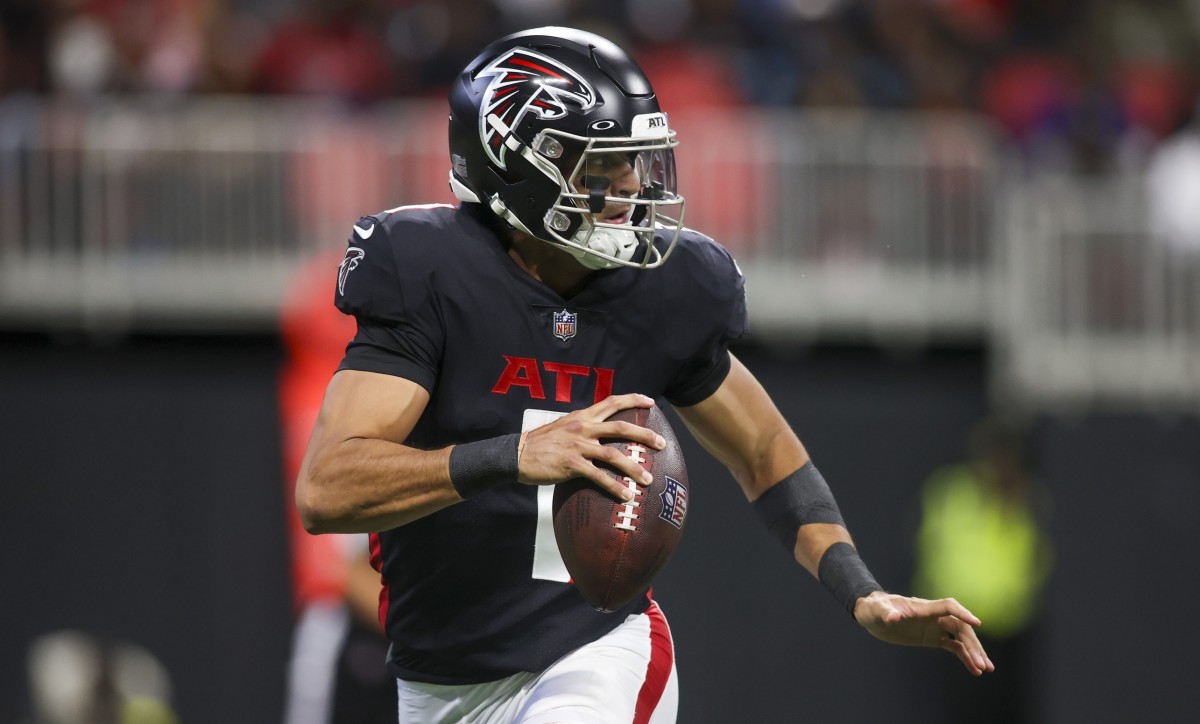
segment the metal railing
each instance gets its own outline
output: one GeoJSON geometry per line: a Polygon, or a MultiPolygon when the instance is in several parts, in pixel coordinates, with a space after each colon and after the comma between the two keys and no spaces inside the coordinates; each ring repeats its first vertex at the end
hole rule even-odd
{"type": "Polygon", "coordinates": [[[1200,255],[1175,247],[1153,232],[1147,213],[1145,182],[1141,175],[1089,180],[1042,175],[1027,184],[1006,189],[1008,212],[997,247],[1006,255],[998,274],[1000,299],[992,326],[997,355],[997,394],[1016,398],[1016,403],[1043,408],[1111,405],[1147,407],[1167,411],[1200,410],[1200,255]]]}
{"type": "Polygon", "coordinates": [[[103,102],[83,109],[66,104],[11,102],[0,107],[0,320],[111,329],[134,327],[266,327],[274,324],[283,287],[298,264],[317,249],[342,246],[350,224],[361,215],[397,205],[392,200],[435,194],[446,198],[444,113],[430,104],[398,104],[385,112],[355,113],[317,101],[210,98],[165,104],[154,99],[103,102]]]}
{"type": "Polygon", "coordinates": [[[985,320],[997,181],[995,142],[990,126],[975,116],[893,114],[764,112],[684,115],[674,120],[683,138],[680,163],[690,217],[697,227],[731,247],[750,281],[748,292],[756,332],[767,335],[883,337],[911,342],[931,336],[979,336],[985,320]]]}
{"type": "MultiPolygon", "coordinates": [[[[1170,249],[1150,233],[1140,176],[1098,181],[1005,172],[1004,147],[988,123],[976,116],[690,110],[672,116],[682,142],[678,160],[688,222],[731,248],[746,274],[754,331],[763,338],[881,340],[915,347],[933,338],[966,338],[995,344],[996,396],[1032,406],[1105,404],[1169,407],[1200,404],[1200,277],[1195,260],[1170,249]]],[[[0,324],[97,330],[273,328],[286,281],[316,251],[340,248],[357,216],[406,203],[453,202],[446,184],[445,108],[440,102],[402,102],[356,111],[314,100],[219,98],[105,100],[85,107],[49,100],[0,100],[0,324]]]]}

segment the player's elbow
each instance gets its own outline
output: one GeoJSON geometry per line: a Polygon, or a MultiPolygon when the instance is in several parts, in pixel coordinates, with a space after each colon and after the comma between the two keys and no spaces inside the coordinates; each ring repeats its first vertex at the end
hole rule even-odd
{"type": "Polygon", "coordinates": [[[307,532],[313,535],[334,532],[334,525],[340,514],[335,505],[336,497],[327,493],[325,487],[307,471],[303,471],[296,483],[294,501],[301,524],[307,532]]]}
{"type": "Polygon", "coordinates": [[[323,523],[328,517],[323,511],[316,496],[305,490],[298,484],[296,489],[295,504],[300,521],[305,531],[311,534],[318,534],[326,532],[323,523]]]}

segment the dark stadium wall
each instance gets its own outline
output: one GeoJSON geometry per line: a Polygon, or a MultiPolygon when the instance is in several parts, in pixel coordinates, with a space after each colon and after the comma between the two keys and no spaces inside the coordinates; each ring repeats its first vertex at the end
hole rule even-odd
{"type": "Polygon", "coordinates": [[[1046,722],[1179,722],[1196,720],[1200,702],[1195,683],[1200,680],[1200,626],[1196,626],[1194,605],[1200,597],[1200,416],[1107,415],[1047,420],[1039,427],[1039,466],[1054,495],[1054,536],[1058,562],[1050,590],[1042,674],[1045,678],[1044,710],[1046,722]]]}
{"type": "MultiPolygon", "coordinates": [[[[281,348],[272,338],[141,338],[106,344],[0,336],[0,491],[0,581],[0,724],[28,715],[24,656],[37,634],[68,628],[139,643],[164,660],[173,678],[176,706],[184,722],[250,724],[279,721],[291,621],[276,394],[281,348]]],[[[1193,704],[1190,684],[1200,673],[1191,652],[1200,648],[1183,596],[1194,590],[1200,457],[1196,422],[1129,417],[1046,421],[1037,427],[1038,464],[1055,497],[1054,539],[1059,553],[1037,674],[1045,684],[1038,700],[1044,721],[1173,721],[1193,704]]],[[[944,654],[885,646],[869,638],[763,531],[728,474],[696,447],[680,426],[690,464],[691,515],[683,543],[655,587],[676,636],[683,722],[779,722],[946,721],[940,700],[983,695],[981,685],[944,654]]],[[[834,488],[858,545],[885,587],[908,589],[919,487],[933,468],[962,458],[964,432],[986,412],[984,353],[945,349],[900,357],[863,349],[773,350],[745,347],[738,352],[774,395],[834,488]]]]}
{"type": "MultiPolygon", "coordinates": [[[[808,722],[938,721],[936,708],[925,695],[929,682],[970,683],[969,675],[946,677],[938,653],[886,646],[872,639],[761,527],[731,476],[687,437],[691,514],[683,542],[655,588],[675,635],[681,686],[680,722],[808,722]]],[[[912,543],[918,520],[917,491],[933,468],[962,457],[964,430],[986,413],[985,377],[982,352],[950,350],[898,357],[863,349],[769,350],[739,349],[740,358],[755,372],[794,427],[832,487],[859,549],[883,587],[907,591],[912,568],[912,543]]]]}
{"type": "Polygon", "coordinates": [[[30,642],[40,634],[65,629],[85,631],[106,642],[128,641],[141,645],[164,662],[172,678],[176,709],[186,723],[259,724],[278,721],[291,621],[275,385],[281,353],[274,339],[225,340],[198,338],[142,339],[113,345],[0,337],[0,468],[3,479],[0,575],[0,723],[18,722],[27,714],[25,656],[30,642]]]}

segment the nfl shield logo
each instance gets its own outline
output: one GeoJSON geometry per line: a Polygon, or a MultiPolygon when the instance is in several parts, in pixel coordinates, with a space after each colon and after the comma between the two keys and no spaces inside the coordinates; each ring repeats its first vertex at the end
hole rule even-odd
{"type": "Polygon", "coordinates": [[[553,313],[553,327],[554,335],[561,340],[565,341],[575,336],[577,328],[577,313],[571,313],[564,309],[562,311],[553,313]]]}
{"type": "Polygon", "coordinates": [[[662,507],[659,517],[677,528],[681,529],[686,518],[687,506],[687,491],[686,486],[669,477],[665,477],[666,484],[664,490],[659,496],[662,502],[662,507]]]}

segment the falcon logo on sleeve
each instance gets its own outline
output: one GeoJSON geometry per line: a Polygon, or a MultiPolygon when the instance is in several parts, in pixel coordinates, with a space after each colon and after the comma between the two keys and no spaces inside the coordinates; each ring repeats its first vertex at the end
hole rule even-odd
{"type": "Polygon", "coordinates": [[[492,62],[479,73],[479,77],[493,76],[485,94],[485,99],[480,108],[479,129],[487,154],[494,163],[504,169],[506,150],[502,137],[487,123],[487,118],[494,114],[510,128],[517,128],[526,114],[533,112],[542,120],[558,119],[567,114],[566,103],[570,102],[584,110],[592,109],[596,102],[596,93],[586,80],[567,67],[547,57],[523,48],[515,48],[492,62]]]}
{"type": "MultiPolygon", "coordinates": [[[[344,287],[349,273],[354,270],[365,256],[365,251],[361,248],[350,246],[347,250],[346,254],[339,266],[338,281],[338,290],[340,295],[344,296],[344,287]]],[[[359,227],[355,227],[356,231],[359,227]]]]}

